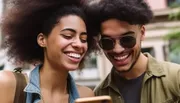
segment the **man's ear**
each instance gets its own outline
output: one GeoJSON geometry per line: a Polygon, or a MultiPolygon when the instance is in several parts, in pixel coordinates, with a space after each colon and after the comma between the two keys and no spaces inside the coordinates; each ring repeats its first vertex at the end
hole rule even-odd
{"type": "Polygon", "coordinates": [[[37,37],[37,42],[40,47],[46,47],[46,37],[43,33],[39,33],[37,37]]]}
{"type": "Polygon", "coordinates": [[[141,38],[140,38],[142,42],[144,40],[145,36],[145,26],[143,24],[140,28],[141,38]]]}

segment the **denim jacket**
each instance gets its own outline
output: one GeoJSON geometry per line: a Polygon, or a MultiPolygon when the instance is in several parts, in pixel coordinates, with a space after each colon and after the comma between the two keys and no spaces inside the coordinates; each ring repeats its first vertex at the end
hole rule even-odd
{"type": "MultiPolygon", "coordinates": [[[[41,99],[40,84],[40,82],[39,77],[40,79],[39,71],[40,65],[36,67],[34,67],[36,68],[32,70],[30,74],[29,82],[26,87],[25,86],[24,93],[25,91],[27,95],[26,99],[26,103],[39,103],[41,99]]],[[[74,103],[74,100],[78,98],[79,98],[78,90],[77,90],[75,82],[71,76],[72,75],[68,74],[68,85],[69,99],[69,103],[74,103]]]]}

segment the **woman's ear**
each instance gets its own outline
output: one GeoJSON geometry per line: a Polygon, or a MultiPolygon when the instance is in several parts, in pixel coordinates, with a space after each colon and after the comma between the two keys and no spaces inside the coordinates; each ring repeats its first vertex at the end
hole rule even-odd
{"type": "Polygon", "coordinates": [[[44,34],[43,33],[39,33],[37,37],[37,42],[40,47],[46,47],[46,38],[44,34]]]}

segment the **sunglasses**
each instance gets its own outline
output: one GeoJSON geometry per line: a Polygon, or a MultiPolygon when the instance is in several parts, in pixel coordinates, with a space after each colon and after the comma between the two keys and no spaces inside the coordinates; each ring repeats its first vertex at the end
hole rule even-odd
{"type": "MultiPolygon", "coordinates": [[[[133,36],[131,36],[127,35],[129,36],[124,36],[119,38],[119,44],[124,48],[133,48],[135,46],[136,42],[136,38],[133,36]]],[[[115,44],[115,39],[108,37],[101,37],[99,43],[100,47],[104,50],[112,50],[114,48],[115,44]]]]}

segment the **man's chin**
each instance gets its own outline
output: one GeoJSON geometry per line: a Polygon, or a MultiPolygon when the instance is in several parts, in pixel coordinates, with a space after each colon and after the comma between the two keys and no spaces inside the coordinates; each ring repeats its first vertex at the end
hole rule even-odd
{"type": "Polygon", "coordinates": [[[130,71],[130,69],[115,69],[120,73],[126,73],[130,71]]]}
{"type": "Polygon", "coordinates": [[[127,65],[123,65],[125,66],[115,66],[116,71],[118,71],[120,73],[126,73],[130,71],[132,69],[131,66],[127,65]]]}

